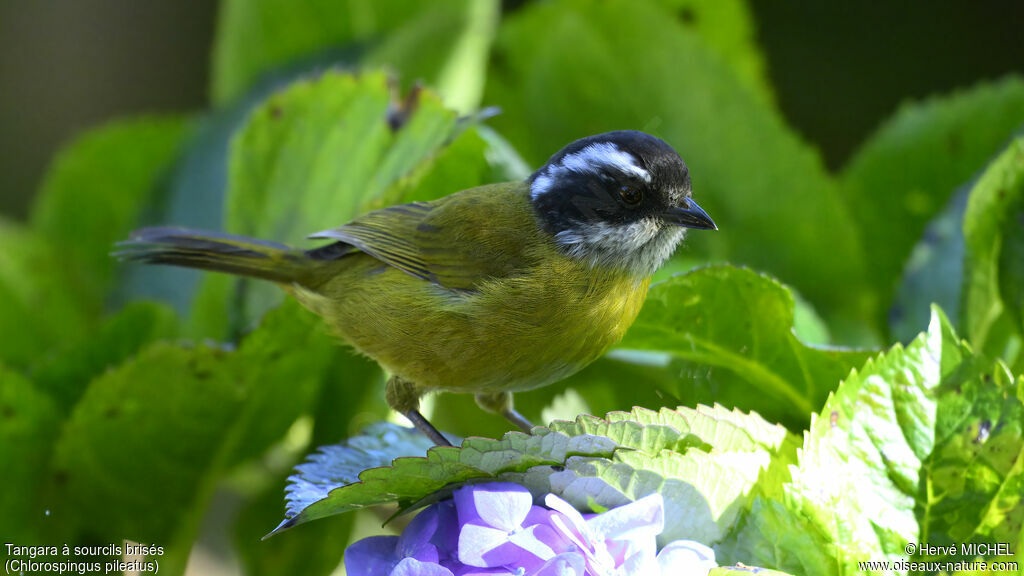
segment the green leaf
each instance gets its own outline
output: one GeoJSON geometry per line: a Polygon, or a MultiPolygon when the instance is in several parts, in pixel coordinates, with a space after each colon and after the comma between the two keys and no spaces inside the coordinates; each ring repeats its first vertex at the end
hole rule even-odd
{"type": "Polygon", "coordinates": [[[743,560],[796,573],[856,574],[858,561],[906,559],[906,543],[1007,542],[1019,537],[1024,510],[1021,496],[1024,412],[1019,384],[1014,386],[1004,366],[985,360],[960,341],[943,315],[936,308],[928,331],[905,347],[897,345],[871,361],[844,381],[812,422],[796,465],[789,476],[779,475],[760,483],[761,494],[721,548],[725,560],[743,560]],[[794,553],[794,542],[780,544],[779,535],[798,533],[815,552],[811,565],[794,553]]]}
{"type": "Polygon", "coordinates": [[[423,161],[409,174],[395,183],[374,206],[380,206],[399,203],[433,200],[461,190],[472,188],[485,183],[523,180],[529,176],[529,171],[513,149],[494,131],[483,125],[475,125],[469,127],[448,144],[423,161]]]}
{"type": "Polygon", "coordinates": [[[868,358],[869,352],[809,346],[801,342],[793,333],[794,301],[788,290],[776,281],[746,269],[722,266],[696,270],[652,286],[643,309],[620,345],[623,349],[661,355],[661,368],[647,370],[658,373],[656,384],[667,388],[686,404],[718,402],[745,410],[754,410],[771,420],[785,423],[792,429],[804,428],[809,413],[823,402],[842,378],[868,358]]]}
{"type": "Polygon", "coordinates": [[[755,94],[771,102],[772,92],[764,57],[756,43],[756,28],[752,12],[745,0],[723,0],[715,2],[701,2],[697,0],[658,0],[666,9],[674,12],[683,26],[696,32],[711,50],[716,53],[755,94]]]}
{"type": "Polygon", "coordinates": [[[963,225],[965,244],[965,278],[962,314],[966,335],[973,345],[993,356],[1004,356],[1012,363],[1021,363],[1020,353],[1024,331],[1024,298],[1024,235],[1021,231],[1024,214],[1024,139],[1017,139],[992,163],[978,181],[968,199],[963,225]]]}
{"type": "MultiPolygon", "coordinates": [[[[388,121],[390,93],[384,73],[367,74],[357,78],[347,74],[329,72],[316,79],[297,82],[284,91],[274,94],[253,112],[248,123],[237,136],[231,152],[226,227],[231,232],[295,244],[302,242],[308,234],[340,225],[359,214],[367,204],[384,196],[387,190],[448,140],[455,126],[455,113],[445,109],[437,97],[426,91],[420,92],[413,112],[398,130],[392,129],[388,121]]],[[[280,290],[265,284],[253,285],[248,289],[246,312],[250,322],[281,299],[280,290]]]]}
{"type": "Polygon", "coordinates": [[[835,545],[820,531],[810,527],[808,521],[800,515],[798,508],[789,508],[781,501],[758,496],[752,502],[727,540],[715,546],[716,558],[719,562],[740,562],[772,567],[799,575],[831,576],[837,574],[836,558],[837,552],[835,545]]]}
{"type": "Polygon", "coordinates": [[[27,545],[44,542],[38,539],[39,526],[52,517],[39,496],[40,479],[44,474],[51,452],[53,442],[59,431],[59,412],[50,398],[22,376],[0,365],[0,460],[5,489],[0,492],[0,534],[10,537],[17,535],[19,540],[27,545]]]}
{"type": "Polygon", "coordinates": [[[959,318],[960,310],[965,249],[962,226],[968,195],[975,182],[960,187],[944,208],[927,226],[921,238],[912,250],[904,268],[903,277],[894,302],[889,312],[889,327],[891,335],[899,342],[908,342],[927,326],[931,315],[931,304],[937,305],[952,317],[959,318]]]}
{"type": "Polygon", "coordinates": [[[60,152],[46,177],[31,218],[33,228],[61,258],[61,280],[73,288],[63,297],[73,301],[92,322],[101,316],[117,263],[110,255],[116,242],[124,239],[138,223],[141,211],[154,200],[154,193],[172,167],[191,131],[191,125],[184,116],[142,118],[118,121],[85,133],[60,152]]]}
{"type": "Polygon", "coordinates": [[[755,574],[763,576],[789,576],[785,573],[756,567],[745,564],[739,564],[735,566],[726,566],[714,568],[709,571],[708,576],[739,576],[745,574],[755,574]]]}
{"type": "Polygon", "coordinates": [[[114,316],[106,320],[89,338],[76,342],[53,354],[37,359],[30,372],[34,381],[39,388],[47,392],[65,414],[70,411],[95,376],[129,358],[150,343],[175,336],[177,320],[170,308],[151,302],[136,302],[125,307],[114,316]]]}
{"type": "MultiPolygon", "coordinates": [[[[340,460],[334,461],[328,452],[309,473],[316,482],[311,482],[302,474],[293,479],[293,488],[290,492],[295,503],[288,518],[271,534],[317,519],[379,504],[397,501],[402,508],[406,508],[450,485],[480,479],[493,479],[506,472],[521,472],[536,466],[552,466],[562,464],[570,454],[610,454],[616,447],[611,440],[590,436],[572,437],[536,428],[534,436],[512,431],[499,440],[476,437],[467,438],[460,447],[431,447],[424,457],[399,457],[388,467],[363,467],[383,463],[394,456],[389,445],[398,444],[394,449],[400,454],[412,453],[421,444],[430,444],[419,433],[408,429],[397,438],[387,438],[388,434],[395,434],[391,428],[369,430],[369,438],[378,437],[371,446],[383,451],[372,457],[361,449],[351,450],[340,448],[340,460]],[[328,492],[326,496],[309,504],[309,496],[322,496],[324,488],[332,485],[340,486],[328,492]],[[350,472],[362,470],[358,475],[358,482],[352,483],[350,472]],[[333,466],[341,467],[337,476],[330,476],[333,466]]],[[[361,436],[347,442],[366,443],[366,437],[361,436]]]]}
{"type": "MultiPolygon", "coordinates": [[[[936,423],[936,446],[925,464],[927,479],[920,496],[923,501],[920,516],[922,541],[940,545],[968,543],[1015,542],[1024,532],[1024,405],[1018,395],[1023,388],[1021,379],[1015,384],[1004,369],[978,362],[979,366],[971,368],[970,379],[944,385],[936,423]]],[[[971,561],[975,554],[957,554],[954,558],[971,561]]]]}
{"type": "Polygon", "coordinates": [[[690,167],[695,197],[721,226],[721,232],[689,234],[685,250],[704,259],[728,260],[765,269],[798,288],[848,339],[855,330],[856,319],[872,304],[863,300],[860,290],[865,272],[858,232],[818,155],[787,128],[780,114],[753,93],[705,42],[664,8],[647,1],[588,2],[569,0],[530,4],[503,22],[487,87],[487,99],[506,110],[493,124],[535,166],[574,139],[608,130],[630,128],[656,133],[677,149],[690,167]],[[643,34],[623,34],[622,30],[642,30],[643,34]],[[838,315],[849,322],[837,323],[838,315]]]}
{"type": "MultiPolygon", "coordinates": [[[[250,496],[233,522],[234,546],[248,574],[331,574],[341,561],[345,542],[349,541],[353,520],[350,514],[301,527],[268,541],[261,540],[269,528],[280,522],[284,506],[282,499],[294,460],[280,463],[275,479],[258,494],[250,496]]],[[[332,365],[314,403],[312,440],[314,446],[336,441],[340,438],[357,434],[366,418],[383,418],[389,411],[382,401],[384,379],[381,370],[374,362],[338,348],[332,353],[332,365]]]]}
{"type": "Polygon", "coordinates": [[[282,509],[281,495],[286,488],[286,478],[282,475],[268,489],[246,505],[237,518],[234,525],[234,543],[247,575],[262,575],[301,574],[305,576],[326,576],[333,573],[343,559],[345,543],[350,541],[353,514],[330,518],[303,526],[268,540],[261,540],[268,528],[280,520],[282,509]]]}
{"type": "Polygon", "coordinates": [[[425,457],[396,457],[423,453],[430,444],[420,433],[381,422],[341,446],[327,446],[301,466],[289,488],[289,516],[274,533],[312,520],[394,500],[404,510],[442,497],[462,483],[505,479],[523,484],[540,497],[550,492],[559,495],[580,508],[617,506],[657,491],[665,496],[669,521],[660,539],[662,543],[681,538],[697,538],[710,543],[719,538],[740,513],[742,501],[773,456],[781,463],[794,463],[796,442],[782,427],[771,425],[756,415],[703,406],[693,409],[651,411],[642,409],[608,414],[604,419],[582,415],[574,421],[557,421],[546,427],[536,427],[530,436],[511,431],[501,440],[468,437],[460,447],[429,448],[425,457]],[[702,432],[722,443],[721,449],[707,444],[694,432],[702,432]]]}
{"type": "Polygon", "coordinates": [[[880,300],[877,321],[881,327],[904,264],[925,228],[926,223],[942,209],[954,190],[973,176],[1024,121],[1024,81],[1017,77],[1009,77],[999,82],[981,85],[969,90],[905,105],[864,144],[842,171],[842,192],[861,230],[866,253],[871,255],[870,285],[880,300]]]}
{"type": "Polygon", "coordinates": [[[259,77],[294,61],[320,55],[324,62],[338,61],[339,56],[328,51],[350,47],[349,60],[357,56],[363,64],[392,66],[406,78],[406,86],[422,78],[438,90],[450,105],[465,113],[477,107],[482,90],[488,53],[498,18],[499,3],[495,0],[454,0],[426,4],[409,0],[388,0],[370,3],[349,0],[341,2],[315,0],[299,3],[276,0],[228,0],[222,3],[213,56],[212,91],[215,102],[223,103],[239,96],[252,86],[259,77]]]}
{"type": "Polygon", "coordinates": [[[25,367],[47,351],[81,338],[87,331],[92,320],[86,310],[79,306],[78,298],[66,280],[63,260],[59,252],[46,238],[24,226],[0,219],[0,294],[0,342],[0,360],[12,367],[25,367]]]}
{"type": "Polygon", "coordinates": [[[325,369],[335,351],[333,340],[317,327],[318,320],[292,303],[268,315],[261,328],[246,338],[237,351],[156,343],[145,348],[137,357],[93,380],[73,410],[57,440],[53,471],[54,514],[65,520],[61,528],[68,538],[88,536],[116,542],[125,537],[165,545],[162,570],[182,571],[200,519],[222,474],[241,461],[259,454],[280,437],[300,414],[309,410],[326,376],[325,369]]]}

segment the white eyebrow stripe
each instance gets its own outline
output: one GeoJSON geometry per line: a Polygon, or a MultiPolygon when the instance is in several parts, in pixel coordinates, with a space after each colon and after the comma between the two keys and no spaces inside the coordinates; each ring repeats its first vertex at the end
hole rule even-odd
{"type": "Polygon", "coordinates": [[[636,164],[632,155],[619,149],[615,144],[607,142],[600,142],[588,146],[579,151],[565,156],[560,163],[551,166],[535,178],[531,188],[531,196],[535,198],[549,191],[553,184],[556,177],[566,171],[582,174],[600,175],[604,169],[611,169],[625,175],[637,177],[648,183],[652,180],[649,172],[636,164]]]}
{"type": "Polygon", "coordinates": [[[638,177],[649,183],[652,178],[647,171],[636,164],[632,155],[619,149],[614,143],[602,142],[590,145],[577,152],[567,155],[563,159],[560,165],[573,172],[598,174],[602,167],[611,168],[623,174],[638,177]]]}

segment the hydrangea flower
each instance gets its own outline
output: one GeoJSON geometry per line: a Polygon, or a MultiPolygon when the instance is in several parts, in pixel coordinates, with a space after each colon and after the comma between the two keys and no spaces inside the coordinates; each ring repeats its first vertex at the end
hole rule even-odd
{"type": "Polygon", "coordinates": [[[513,483],[489,483],[466,486],[455,491],[452,499],[428,507],[411,522],[401,536],[382,536],[366,538],[350,546],[345,555],[346,570],[350,576],[481,576],[490,575],[523,576],[653,576],[659,575],[704,576],[715,566],[714,551],[700,543],[679,540],[656,551],[656,537],[664,528],[664,502],[658,493],[599,514],[583,515],[566,501],[551,493],[544,498],[544,506],[536,506],[529,490],[513,483]]]}

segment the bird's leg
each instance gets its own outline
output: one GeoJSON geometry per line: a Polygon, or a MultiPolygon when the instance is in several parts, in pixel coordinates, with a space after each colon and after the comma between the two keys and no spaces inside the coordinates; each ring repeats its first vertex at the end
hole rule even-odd
{"type": "Polygon", "coordinates": [[[500,414],[523,431],[527,433],[531,432],[533,424],[514,409],[513,405],[512,394],[509,392],[499,392],[495,393],[482,393],[475,396],[477,404],[484,410],[500,414]]]}
{"type": "Polygon", "coordinates": [[[386,384],[386,401],[391,408],[402,414],[413,423],[415,427],[423,433],[438,446],[449,446],[453,445],[419,412],[419,399],[421,394],[412,383],[403,380],[393,375],[386,384]]]}

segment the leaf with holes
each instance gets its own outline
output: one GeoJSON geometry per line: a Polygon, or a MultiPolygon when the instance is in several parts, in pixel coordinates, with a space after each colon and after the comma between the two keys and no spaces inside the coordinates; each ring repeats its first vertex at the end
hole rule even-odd
{"type": "MultiPolygon", "coordinates": [[[[740,559],[797,573],[859,574],[857,561],[905,559],[907,542],[927,542],[937,545],[972,543],[1014,542],[1020,537],[1024,506],[1020,488],[1024,482],[1024,413],[1022,381],[1014,382],[1003,364],[986,360],[959,339],[946,319],[936,308],[928,330],[904,348],[899,344],[871,361],[844,381],[811,423],[796,466],[762,481],[751,507],[738,522],[738,528],[719,547],[723,560],[740,559]],[[798,534],[809,545],[815,542],[814,555],[805,555],[792,545],[779,545],[780,534],[798,534]]],[[[945,558],[951,561],[972,559],[975,555],[957,553],[945,558]]]]}

